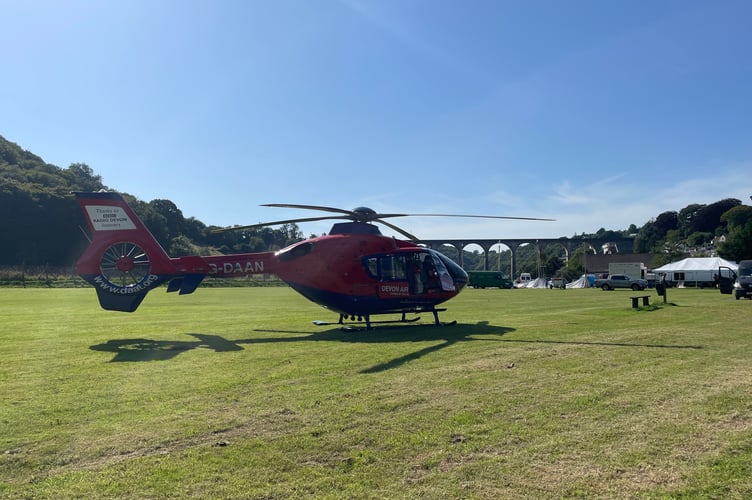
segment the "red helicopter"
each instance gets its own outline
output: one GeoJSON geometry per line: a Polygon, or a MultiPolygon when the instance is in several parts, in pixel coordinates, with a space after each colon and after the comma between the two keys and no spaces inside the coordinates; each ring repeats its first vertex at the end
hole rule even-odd
{"type": "MultiPolygon", "coordinates": [[[[383,219],[407,216],[411,214],[379,214],[369,208],[361,207],[350,210],[318,206],[290,204],[271,204],[263,206],[309,209],[328,212],[332,215],[278,221],[218,230],[223,231],[248,229],[281,224],[337,219],[350,221],[334,224],[329,234],[295,243],[279,251],[208,256],[169,257],[143,223],[119,194],[112,192],[79,193],[75,193],[93,236],[90,244],[77,263],[77,273],[96,289],[101,306],[107,310],[134,312],[150,290],[167,282],[167,292],[193,293],[205,277],[239,277],[251,274],[274,274],[296,291],[312,301],[339,314],[339,323],[344,325],[346,320],[364,322],[368,330],[375,323],[412,322],[420,318],[407,318],[406,314],[433,313],[435,325],[439,325],[439,305],[457,295],[467,283],[468,275],[460,266],[441,253],[418,245],[418,238],[383,219]],[[381,223],[413,241],[405,241],[382,235],[373,222],[381,223]],[[402,314],[399,320],[373,322],[371,316],[389,313],[402,314]]],[[[463,217],[534,220],[552,220],[521,217],[434,214],[412,214],[418,216],[463,217]]]]}

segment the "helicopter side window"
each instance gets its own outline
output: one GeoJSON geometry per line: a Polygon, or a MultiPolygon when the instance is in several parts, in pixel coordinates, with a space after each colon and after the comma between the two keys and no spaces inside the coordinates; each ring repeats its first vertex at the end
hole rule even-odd
{"type": "Polygon", "coordinates": [[[384,281],[400,281],[407,280],[406,265],[404,256],[398,255],[384,255],[376,257],[371,257],[364,259],[364,264],[369,274],[375,278],[384,281]]]}
{"type": "Polygon", "coordinates": [[[365,266],[370,276],[375,277],[373,278],[378,278],[378,259],[375,257],[372,257],[365,259],[365,266]]]}
{"type": "Polygon", "coordinates": [[[405,261],[403,256],[396,256],[388,255],[380,258],[379,266],[380,276],[381,279],[387,281],[406,280],[405,261]]]}

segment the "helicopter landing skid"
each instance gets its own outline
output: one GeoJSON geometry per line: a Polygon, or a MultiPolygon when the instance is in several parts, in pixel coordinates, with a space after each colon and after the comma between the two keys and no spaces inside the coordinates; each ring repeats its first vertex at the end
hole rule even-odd
{"type": "MultiPolygon", "coordinates": [[[[372,321],[369,319],[365,319],[365,323],[366,329],[371,329],[371,325],[378,324],[390,324],[409,323],[413,323],[421,319],[419,317],[415,317],[415,318],[395,320],[388,320],[372,321]]],[[[317,326],[321,326],[340,325],[344,327],[351,327],[361,325],[363,321],[359,322],[345,323],[344,319],[339,320],[341,321],[336,322],[332,322],[317,320],[313,321],[313,324],[317,326]]]]}
{"type": "MultiPolygon", "coordinates": [[[[414,323],[421,319],[419,316],[408,319],[406,317],[406,313],[403,312],[400,320],[389,320],[371,321],[369,315],[358,317],[358,322],[365,320],[366,330],[371,330],[373,324],[387,324],[414,323]]],[[[351,329],[361,323],[345,323],[345,321],[349,316],[341,314],[338,323],[316,320],[312,323],[317,326],[325,326],[337,324],[347,328],[351,329]]],[[[435,326],[444,326],[456,324],[456,320],[449,323],[440,323],[438,316],[438,312],[447,310],[443,308],[441,309],[432,309],[421,311],[422,312],[432,312],[434,317],[434,322],[435,326]]]]}

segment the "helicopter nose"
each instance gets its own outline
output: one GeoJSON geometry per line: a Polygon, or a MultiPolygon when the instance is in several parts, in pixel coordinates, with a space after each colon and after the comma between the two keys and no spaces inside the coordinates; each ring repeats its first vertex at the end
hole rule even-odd
{"type": "Polygon", "coordinates": [[[456,287],[458,291],[462,290],[467,284],[469,279],[467,273],[461,268],[459,268],[462,272],[456,275],[450,271],[456,287]]]}
{"type": "Polygon", "coordinates": [[[442,254],[439,254],[440,259],[442,260],[448,271],[458,291],[465,287],[468,282],[468,275],[466,271],[452,260],[442,254]]]}

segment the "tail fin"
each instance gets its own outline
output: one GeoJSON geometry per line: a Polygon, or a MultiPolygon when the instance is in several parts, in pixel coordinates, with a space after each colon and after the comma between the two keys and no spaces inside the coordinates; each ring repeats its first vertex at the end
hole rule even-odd
{"type": "Polygon", "coordinates": [[[91,243],[78,262],[76,268],[79,275],[95,287],[101,305],[104,309],[131,312],[135,311],[150,290],[170,280],[167,291],[178,291],[182,294],[194,292],[210,268],[202,257],[186,257],[171,259],[143,223],[127,204],[120,194],[111,192],[75,193],[93,236],[91,243]]]}

